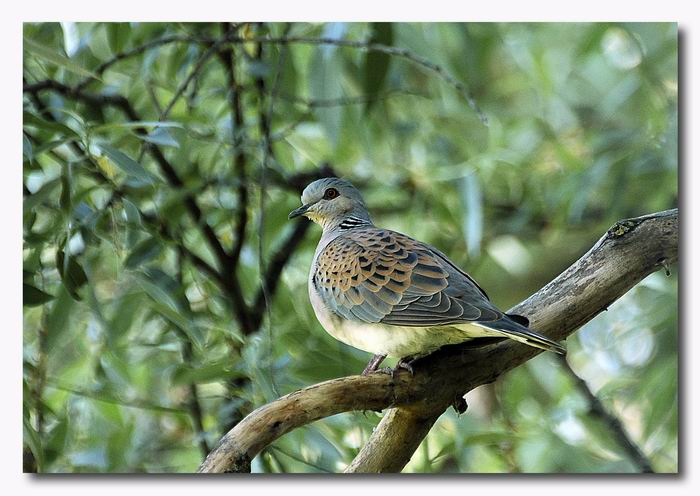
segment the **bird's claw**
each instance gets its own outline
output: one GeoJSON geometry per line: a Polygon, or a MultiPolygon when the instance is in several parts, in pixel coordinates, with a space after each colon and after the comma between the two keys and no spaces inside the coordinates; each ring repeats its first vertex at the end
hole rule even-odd
{"type": "Polygon", "coordinates": [[[412,377],[414,374],[414,369],[412,365],[414,361],[415,360],[409,359],[405,359],[403,358],[398,361],[394,370],[395,371],[397,371],[401,369],[407,370],[411,375],[412,377]]]}

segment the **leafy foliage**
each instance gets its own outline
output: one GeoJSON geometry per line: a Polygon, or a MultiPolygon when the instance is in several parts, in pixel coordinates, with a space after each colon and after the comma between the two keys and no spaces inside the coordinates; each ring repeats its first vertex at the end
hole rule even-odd
{"type": "MultiPolygon", "coordinates": [[[[581,255],[614,221],[677,205],[677,32],[674,24],[275,24],[43,23],[24,25],[24,400],[25,469],[46,472],[185,472],[194,470],[219,437],[253,408],[302,386],[361,370],[368,356],[326,336],[314,316],[306,296],[306,276],[319,231],[286,219],[306,182],[332,170],[355,181],[365,194],[376,222],[434,244],[471,272],[499,306],[507,308],[540,287],[581,255]],[[411,56],[311,40],[320,37],[383,44],[407,50],[411,56]],[[444,74],[465,85],[488,120],[486,125],[444,74]],[[428,71],[416,58],[439,65],[442,72],[428,71]],[[297,42],[259,42],[286,35],[297,42]]],[[[638,472],[557,360],[544,354],[492,384],[470,393],[468,415],[444,414],[405,470],[436,472],[638,472]]],[[[654,274],[569,339],[569,360],[659,471],[677,472],[677,278],[654,274]]],[[[284,436],[253,461],[255,471],[317,472],[342,470],[368,437],[380,414],[351,413],[330,418],[284,436]]]]}

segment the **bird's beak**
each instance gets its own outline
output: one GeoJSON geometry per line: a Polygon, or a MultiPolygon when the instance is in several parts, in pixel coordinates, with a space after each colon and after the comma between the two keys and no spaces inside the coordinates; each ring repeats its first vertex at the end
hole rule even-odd
{"type": "Polygon", "coordinates": [[[291,219],[304,215],[312,205],[313,204],[305,204],[289,213],[288,218],[291,219]]]}

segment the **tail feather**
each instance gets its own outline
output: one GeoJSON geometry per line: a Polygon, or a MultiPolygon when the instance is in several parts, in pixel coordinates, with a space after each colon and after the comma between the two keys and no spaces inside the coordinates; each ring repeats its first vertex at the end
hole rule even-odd
{"type": "MultiPolygon", "coordinates": [[[[478,324],[504,336],[534,347],[564,355],[567,351],[562,345],[551,339],[537,332],[526,327],[514,319],[522,316],[509,315],[495,322],[481,322],[478,324]]],[[[526,317],[521,318],[527,321],[526,317]]]]}

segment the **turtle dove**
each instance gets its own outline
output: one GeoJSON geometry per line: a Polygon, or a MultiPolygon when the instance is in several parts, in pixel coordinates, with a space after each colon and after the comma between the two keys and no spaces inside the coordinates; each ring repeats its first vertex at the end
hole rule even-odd
{"type": "Polygon", "coordinates": [[[498,309],[474,280],[437,249],[400,233],[374,226],[361,194],[351,183],[343,179],[331,177],[317,180],[307,186],[301,195],[302,206],[289,214],[289,219],[303,215],[322,226],[323,233],[315,252],[308,280],[309,297],[317,318],[328,333],[342,342],[375,355],[365,370],[365,374],[375,369],[386,356],[400,357],[400,365],[406,365],[406,360],[424,356],[445,345],[461,343],[478,337],[507,337],[535,347],[564,354],[565,350],[560,344],[528,328],[526,317],[506,314],[498,309]]]}

